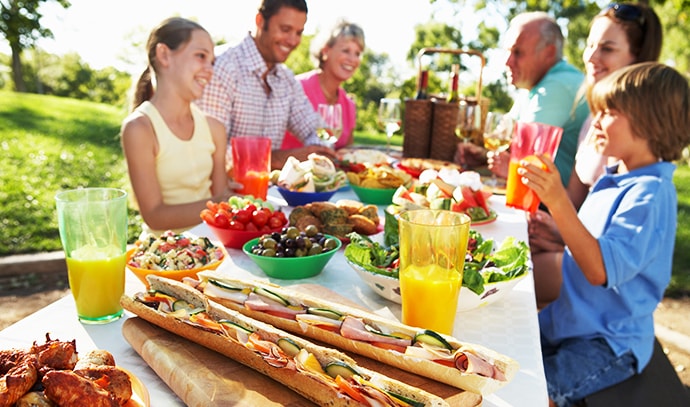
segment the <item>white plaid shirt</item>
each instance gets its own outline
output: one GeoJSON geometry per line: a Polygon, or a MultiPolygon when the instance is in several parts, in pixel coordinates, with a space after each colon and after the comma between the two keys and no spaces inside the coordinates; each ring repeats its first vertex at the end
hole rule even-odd
{"type": "Polygon", "coordinates": [[[268,68],[259,52],[251,35],[248,35],[242,42],[221,54],[215,61],[213,77],[204,92],[202,98],[196,102],[200,108],[224,124],[229,138],[237,136],[255,136],[270,137],[274,149],[281,147],[285,131],[288,130],[306,144],[323,144],[315,134],[320,118],[311,105],[300,84],[294,77],[292,71],[283,64],[276,64],[266,79],[272,91],[268,95],[264,89],[262,75],[268,68]]]}

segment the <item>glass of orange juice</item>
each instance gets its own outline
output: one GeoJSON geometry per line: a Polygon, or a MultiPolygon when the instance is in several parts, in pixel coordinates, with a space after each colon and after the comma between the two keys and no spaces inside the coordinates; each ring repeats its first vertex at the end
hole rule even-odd
{"type": "Polygon", "coordinates": [[[271,139],[264,137],[232,137],[231,142],[233,167],[232,172],[234,180],[243,185],[243,189],[236,191],[241,194],[247,194],[265,200],[267,196],[271,166],[271,139]]]}
{"type": "Polygon", "coordinates": [[[407,211],[401,214],[399,219],[400,269],[399,273],[402,304],[402,322],[409,325],[427,329],[446,334],[452,334],[459,295],[461,287],[470,226],[470,217],[462,213],[442,210],[419,209],[407,211]]]}
{"type": "Polygon", "coordinates": [[[534,154],[545,154],[550,157],[555,157],[563,132],[562,128],[541,123],[531,122],[517,122],[516,131],[510,146],[510,156],[508,176],[506,186],[506,205],[533,213],[537,211],[540,202],[538,196],[526,185],[522,183],[521,176],[517,173],[521,160],[527,160],[546,169],[545,165],[534,154]]]}
{"type": "Polygon", "coordinates": [[[111,322],[121,317],[123,312],[119,299],[124,294],[125,272],[125,256],[127,240],[127,193],[123,190],[111,188],[83,188],[59,192],[56,196],[56,201],[59,230],[67,265],[70,288],[75,301],[78,317],[81,322],[94,324],[111,322]]]}

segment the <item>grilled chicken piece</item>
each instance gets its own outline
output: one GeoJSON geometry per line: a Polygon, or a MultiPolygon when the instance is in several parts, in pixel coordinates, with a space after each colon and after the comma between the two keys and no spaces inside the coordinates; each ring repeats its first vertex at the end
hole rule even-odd
{"type": "Polygon", "coordinates": [[[107,390],[101,388],[98,384],[71,371],[53,370],[44,375],[42,382],[45,388],[44,392],[47,397],[61,407],[80,407],[84,406],[95,407],[119,407],[118,403],[107,390]]]}
{"type": "Polygon", "coordinates": [[[114,366],[100,366],[92,365],[86,368],[73,371],[78,375],[93,381],[98,385],[109,392],[114,399],[122,406],[132,397],[132,385],[129,375],[123,370],[114,366]]]}
{"type": "Polygon", "coordinates": [[[14,349],[16,350],[6,350],[0,351],[0,406],[11,406],[27,392],[31,389],[37,380],[38,376],[38,363],[35,355],[23,351],[14,349]]]}
{"type": "Polygon", "coordinates": [[[39,374],[42,376],[47,372],[54,369],[61,370],[70,370],[74,369],[78,359],[76,347],[76,340],[67,342],[56,340],[51,340],[48,334],[46,334],[46,343],[42,345],[38,345],[35,341],[29,352],[35,354],[38,359],[39,369],[39,374]]]}

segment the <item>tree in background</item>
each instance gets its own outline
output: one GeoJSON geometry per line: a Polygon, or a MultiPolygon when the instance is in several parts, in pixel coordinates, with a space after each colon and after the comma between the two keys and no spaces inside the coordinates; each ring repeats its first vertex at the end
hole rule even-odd
{"type": "Polygon", "coordinates": [[[39,11],[39,6],[46,1],[57,1],[62,7],[67,8],[71,6],[68,0],[0,0],[0,32],[9,43],[11,51],[11,67],[15,90],[19,92],[25,92],[26,88],[22,72],[23,68],[21,58],[21,54],[25,50],[33,47],[39,38],[52,38],[54,34],[48,29],[41,26],[40,20],[43,16],[39,11]]]}

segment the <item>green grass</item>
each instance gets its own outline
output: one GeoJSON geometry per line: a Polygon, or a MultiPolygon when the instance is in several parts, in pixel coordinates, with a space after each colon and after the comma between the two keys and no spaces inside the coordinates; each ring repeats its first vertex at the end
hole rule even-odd
{"type": "MultiPolygon", "coordinates": [[[[120,109],[100,104],[69,99],[0,91],[0,205],[0,225],[2,236],[0,240],[0,256],[15,254],[61,250],[55,214],[54,196],[59,190],[80,187],[109,187],[128,188],[128,182],[119,140],[119,127],[127,112],[120,109]]],[[[690,295],[690,167],[683,165],[676,170],[675,179],[679,198],[678,225],[673,266],[673,278],[666,295],[690,295]]],[[[380,132],[369,133],[355,133],[355,143],[385,145],[385,135],[380,132]]],[[[137,212],[130,211],[130,239],[137,238],[141,219],[137,212]]],[[[396,134],[390,144],[400,146],[403,138],[396,134]]]]}

